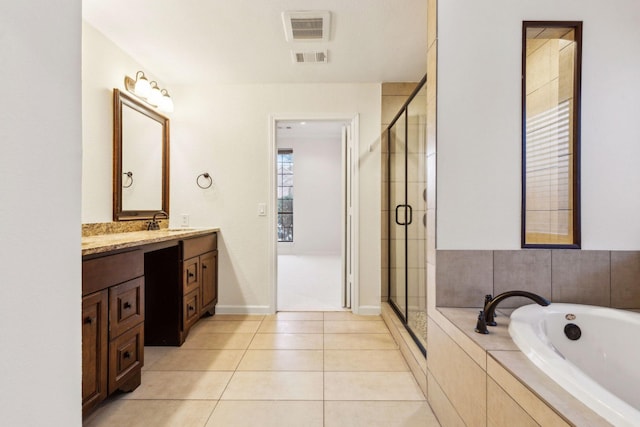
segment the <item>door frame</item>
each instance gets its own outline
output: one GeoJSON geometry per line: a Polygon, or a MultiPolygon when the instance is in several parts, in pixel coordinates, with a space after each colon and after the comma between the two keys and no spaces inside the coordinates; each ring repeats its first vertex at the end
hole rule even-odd
{"type": "MultiPolygon", "coordinates": [[[[359,170],[358,166],[359,150],[359,114],[304,114],[269,114],[269,132],[268,167],[269,199],[267,206],[268,236],[268,272],[269,312],[273,314],[277,311],[277,258],[278,254],[277,247],[277,206],[276,202],[277,192],[276,164],[277,156],[277,142],[276,133],[278,121],[311,121],[315,120],[330,121],[344,121],[350,123],[350,139],[352,151],[355,155],[351,156],[351,164],[347,165],[351,170],[352,197],[353,203],[351,215],[353,219],[351,234],[352,285],[351,292],[351,309],[354,314],[358,314],[359,304],[359,190],[359,170]]],[[[343,257],[342,263],[346,262],[343,257]]]]}

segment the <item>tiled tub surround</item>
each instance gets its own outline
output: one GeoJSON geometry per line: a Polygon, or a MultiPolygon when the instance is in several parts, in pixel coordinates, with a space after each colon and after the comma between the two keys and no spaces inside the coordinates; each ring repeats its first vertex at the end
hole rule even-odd
{"type": "MultiPolygon", "coordinates": [[[[604,251],[534,249],[526,250],[437,250],[437,271],[436,306],[441,307],[481,307],[486,293],[495,295],[510,290],[523,290],[532,292],[547,298],[554,302],[566,302],[626,309],[640,309],[640,251],[604,251]]],[[[509,298],[500,303],[500,308],[514,308],[531,302],[523,298],[509,298]]]]}
{"type": "Polygon", "coordinates": [[[564,390],[535,366],[515,345],[508,334],[509,314],[511,310],[499,311],[498,326],[490,328],[490,335],[483,335],[473,332],[478,309],[464,308],[439,308],[437,313],[429,318],[427,373],[427,385],[429,402],[442,425],[450,426],[499,427],[528,426],[609,426],[607,422],[564,390]]]}

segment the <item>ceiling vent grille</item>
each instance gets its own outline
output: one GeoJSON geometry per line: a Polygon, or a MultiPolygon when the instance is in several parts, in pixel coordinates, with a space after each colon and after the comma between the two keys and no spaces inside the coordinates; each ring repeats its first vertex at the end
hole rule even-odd
{"type": "Polygon", "coordinates": [[[322,51],[312,51],[308,52],[292,51],[292,55],[294,63],[328,63],[328,57],[327,50],[322,51]]]}
{"type": "Polygon", "coordinates": [[[330,25],[330,11],[287,11],[282,14],[286,40],[290,42],[293,41],[301,41],[305,42],[314,41],[329,41],[330,25]]]}

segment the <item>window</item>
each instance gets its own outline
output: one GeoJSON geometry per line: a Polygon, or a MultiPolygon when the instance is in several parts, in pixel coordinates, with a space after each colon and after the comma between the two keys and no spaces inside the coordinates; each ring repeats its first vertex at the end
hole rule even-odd
{"type": "Polygon", "coordinates": [[[279,149],[277,156],[277,189],[278,221],[277,229],[279,242],[293,242],[293,151],[289,149],[279,149]]]}
{"type": "Polygon", "coordinates": [[[555,247],[580,248],[579,173],[581,44],[582,24],[578,22],[525,22],[523,26],[523,138],[522,157],[522,247],[555,247]]]}

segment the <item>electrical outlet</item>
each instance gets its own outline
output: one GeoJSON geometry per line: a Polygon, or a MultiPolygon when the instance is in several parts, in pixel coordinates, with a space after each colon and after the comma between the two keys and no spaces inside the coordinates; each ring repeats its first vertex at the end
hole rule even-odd
{"type": "Polygon", "coordinates": [[[189,227],[189,215],[187,214],[182,214],[181,217],[181,227],[189,227]]]}

